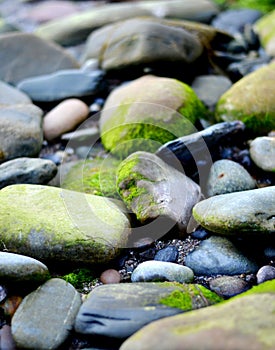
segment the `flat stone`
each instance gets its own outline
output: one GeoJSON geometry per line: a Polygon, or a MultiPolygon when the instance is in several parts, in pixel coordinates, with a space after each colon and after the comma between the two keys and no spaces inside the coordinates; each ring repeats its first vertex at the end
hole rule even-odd
{"type": "Polygon", "coordinates": [[[207,196],[213,196],[228,193],[249,190],[256,188],[256,182],[244,167],[238,163],[228,159],[222,159],[222,160],[215,161],[210,169],[207,185],[207,196]]]}
{"type": "Polygon", "coordinates": [[[76,291],[72,285],[61,279],[53,278],[48,281],[36,290],[25,297],[12,318],[12,334],[17,347],[33,349],[56,349],[67,339],[73,327],[74,321],[81,304],[81,299],[80,294],[76,291]]]}
{"type": "Polygon", "coordinates": [[[193,213],[195,220],[205,228],[209,230],[217,233],[226,235],[230,234],[238,236],[243,236],[252,233],[262,233],[275,234],[275,186],[268,186],[268,187],[251,190],[232,193],[211,197],[195,205],[193,209],[193,213]]]}
{"type": "Polygon", "coordinates": [[[45,139],[49,141],[56,139],[66,132],[74,130],[77,126],[86,120],[89,114],[89,109],[87,105],[82,101],[78,99],[67,99],[59,104],[48,112],[43,119],[43,130],[45,139]]]}
{"type": "Polygon", "coordinates": [[[160,261],[151,260],[153,261],[146,261],[141,263],[136,267],[131,276],[131,282],[139,282],[162,281],[167,281],[183,283],[188,283],[193,281],[194,275],[192,270],[186,266],[180,265],[175,263],[160,261]]]}
{"type": "Polygon", "coordinates": [[[221,301],[222,299],[202,286],[198,285],[182,284],[166,282],[167,283],[152,283],[128,283],[105,285],[100,286],[94,289],[82,305],[76,318],[75,327],[76,332],[93,336],[100,336],[119,339],[125,339],[145,325],[155,320],[194,309],[207,306],[221,301]]]}
{"type": "Polygon", "coordinates": [[[30,257],[12,253],[6,252],[0,252],[0,278],[6,281],[21,282],[39,282],[41,283],[48,279],[49,275],[49,272],[47,267],[39,261],[30,257]]]}
{"type": "Polygon", "coordinates": [[[49,74],[61,69],[79,68],[79,65],[76,60],[61,47],[58,45],[50,42],[30,33],[8,33],[0,35],[0,59],[1,63],[0,72],[0,79],[5,81],[14,85],[26,78],[43,74],[49,74]]]}
{"type": "Polygon", "coordinates": [[[248,259],[241,251],[237,249],[235,245],[225,237],[211,236],[211,237],[201,242],[200,245],[187,255],[185,259],[185,265],[193,270],[194,274],[198,276],[203,275],[209,276],[214,275],[236,275],[244,273],[254,273],[259,269],[255,262],[248,259]]]}
{"type": "Polygon", "coordinates": [[[12,185],[0,190],[0,213],[1,217],[0,232],[1,240],[9,251],[29,256],[42,261],[61,262],[75,264],[93,264],[106,263],[116,257],[122,248],[126,246],[130,230],[129,220],[122,211],[121,201],[118,205],[106,198],[81,193],[48,186],[36,185],[12,185]]]}
{"type": "Polygon", "coordinates": [[[0,163],[4,161],[20,157],[36,157],[41,149],[43,140],[42,125],[42,110],[38,107],[30,103],[24,103],[8,106],[4,106],[0,107],[0,163]]]}
{"type": "Polygon", "coordinates": [[[249,151],[251,158],[256,165],[260,168],[264,170],[264,171],[275,172],[275,137],[270,137],[264,136],[262,137],[258,137],[250,142],[249,147],[249,151]]]}
{"type": "Polygon", "coordinates": [[[24,157],[18,158],[8,161],[0,165],[0,189],[6,186],[14,184],[26,183],[31,184],[46,184],[53,179],[57,172],[57,166],[52,161],[44,159],[36,158],[31,158],[24,157]]]}
{"type": "Polygon", "coordinates": [[[31,99],[28,96],[28,95],[16,88],[11,85],[6,83],[2,81],[0,81],[0,104],[1,108],[3,106],[19,104],[28,104],[32,103],[31,99]]]}

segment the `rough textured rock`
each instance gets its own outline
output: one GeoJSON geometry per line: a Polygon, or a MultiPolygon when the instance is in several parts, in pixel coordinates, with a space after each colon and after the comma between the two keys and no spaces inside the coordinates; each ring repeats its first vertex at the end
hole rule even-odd
{"type": "Polygon", "coordinates": [[[275,103],[273,98],[275,90],[275,63],[271,63],[266,66],[259,69],[236,82],[225,94],[221,96],[216,108],[216,117],[217,121],[225,121],[240,120],[244,122],[247,129],[258,135],[266,134],[275,128],[275,103]]]}
{"type": "Polygon", "coordinates": [[[163,350],[171,349],[192,350],[203,349],[210,350],[220,350],[221,348],[227,350],[248,350],[246,349],[260,350],[264,349],[273,350],[275,340],[274,329],[275,323],[274,314],[275,310],[274,295],[274,285],[265,291],[263,287],[262,293],[253,295],[256,291],[256,288],[221,304],[212,306],[204,309],[192,311],[187,313],[170,317],[154,322],[143,328],[125,341],[119,350],[137,350],[141,349],[146,350],[156,349],[163,350]]]}
{"type": "Polygon", "coordinates": [[[97,7],[81,14],[77,14],[72,16],[68,16],[62,20],[60,19],[51,21],[41,26],[36,30],[36,34],[46,39],[54,40],[62,45],[74,45],[84,41],[93,30],[110,23],[129,18],[140,16],[151,16],[158,17],[177,18],[202,22],[209,22],[214,15],[218,13],[218,9],[211,1],[205,0],[198,0],[195,5],[192,0],[184,1],[178,0],[162,1],[141,1],[122,4],[104,4],[104,6],[97,7]],[[200,11],[197,10],[199,7],[200,11]]]}
{"type": "Polygon", "coordinates": [[[112,91],[108,97],[101,113],[100,122],[101,139],[105,148],[113,153],[124,155],[128,155],[138,150],[154,151],[162,144],[173,139],[196,131],[194,124],[198,118],[204,114],[205,110],[203,105],[194,92],[189,86],[175,79],[159,77],[149,75],[137,79],[112,91]]]}
{"type": "Polygon", "coordinates": [[[188,283],[193,281],[194,276],[193,271],[189,268],[185,266],[169,262],[158,261],[152,260],[154,261],[147,261],[140,263],[137,267],[133,272],[131,276],[131,282],[140,282],[161,281],[167,281],[183,283],[188,283]]]}
{"type": "Polygon", "coordinates": [[[207,185],[207,195],[211,196],[234,192],[249,190],[256,188],[256,182],[244,167],[238,163],[235,162],[228,159],[222,159],[222,160],[215,161],[210,169],[207,185]]]}
{"type": "Polygon", "coordinates": [[[9,83],[15,84],[24,79],[33,76],[52,73],[58,70],[63,69],[77,68],[80,66],[75,59],[63,49],[56,44],[50,42],[30,33],[9,33],[0,35],[0,59],[1,63],[0,72],[0,79],[1,79],[9,83]],[[17,60],[19,56],[21,60],[17,60]]]}
{"type": "Polygon", "coordinates": [[[76,318],[75,329],[79,333],[124,339],[131,335],[143,326],[157,319],[173,315],[194,309],[203,307],[220,302],[223,300],[214,293],[199,285],[193,285],[165,282],[167,283],[155,283],[127,283],[112,285],[105,285],[97,287],[91,292],[86,300],[82,305],[76,318]]]}
{"type": "Polygon", "coordinates": [[[33,157],[37,156],[41,148],[43,139],[42,126],[42,110],[35,105],[28,103],[24,104],[19,104],[8,106],[4,106],[0,108],[1,111],[0,116],[0,162],[20,157],[33,157]]]}
{"type": "Polygon", "coordinates": [[[271,171],[275,172],[275,137],[271,137],[263,136],[264,137],[259,137],[251,141],[249,145],[249,150],[251,158],[258,167],[266,171],[271,171]]]}
{"type": "Polygon", "coordinates": [[[0,165],[0,189],[9,185],[26,183],[31,184],[46,184],[53,179],[57,172],[57,166],[52,161],[45,159],[21,157],[23,158],[19,158],[5,162],[0,165]]]}
{"type": "Polygon", "coordinates": [[[235,275],[245,273],[255,273],[258,269],[258,265],[253,261],[249,259],[230,241],[226,237],[212,236],[211,237],[201,242],[200,245],[187,255],[185,259],[185,265],[193,270],[194,274],[199,276],[204,275],[208,276],[215,275],[235,275]]]}
{"type": "Polygon", "coordinates": [[[56,349],[65,341],[73,327],[74,321],[81,304],[80,294],[76,291],[72,285],[61,279],[55,278],[48,281],[36,290],[25,297],[19,307],[16,311],[12,319],[12,334],[17,346],[17,347],[31,349],[56,349]]]}
{"type": "Polygon", "coordinates": [[[201,198],[201,194],[200,187],[193,181],[177,170],[164,163],[160,158],[153,154],[146,152],[136,152],[125,159],[120,165],[117,171],[117,184],[118,192],[128,208],[135,213],[138,219],[142,222],[155,219],[156,224],[155,233],[148,228],[147,237],[156,234],[159,238],[166,233],[177,223],[178,227],[182,234],[186,233],[191,219],[191,212],[193,207],[201,198]],[[167,220],[167,224],[165,226],[165,220],[167,220]]]}
{"type": "Polygon", "coordinates": [[[193,209],[193,214],[196,220],[205,228],[211,231],[226,235],[231,234],[241,236],[251,233],[264,233],[275,234],[275,186],[271,186],[267,187],[251,190],[232,193],[216,196],[206,199],[195,205],[193,209]]]}
{"type": "Polygon", "coordinates": [[[9,251],[27,255],[43,261],[68,262],[74,264],[89,263],[87,264],[106,263],[117,255],[122,247],[126,246],[130,231],[128,218],[116,204],[105,198],[47,186],[33,185],[12,185],[0,190],[0,214],[2,219],[0,225],[1,239],[9,251]]]}
{"type": "Polygon", "coordinates": [[[264,16],[255,23],[254,28],[256,32],[259,36],[261,43],[261,44],[265,49],[265,50],[269,55],[274,57],[275,55],[275,10],[264,16]]]}

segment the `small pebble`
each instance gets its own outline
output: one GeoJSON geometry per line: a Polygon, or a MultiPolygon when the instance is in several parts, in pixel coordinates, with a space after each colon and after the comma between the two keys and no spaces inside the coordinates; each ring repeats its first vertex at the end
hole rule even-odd
{"type": "Polygon", "coordinates": [[[103,272],[100,277],[100,281],[104,284],[111,284],[120,283],[121,279],[121,277],[118,271],[114,269],[108,269],[103,272]]]}
{"type": "Polygon", "coordinates": [[[257,283],[259,284],[265,282],[265,281],[275,279],[275,267],[268,265],[267,265],[260,268],[256,275],[257,279],[257,283]]]}
{"type": "Polygon", "coordinates": [[[162,249],[157,252],[154,258],[154,260],[160,261],[171,262],[176,262],[178,258],[179,252],[178,254],[178,249],[174,246],[167,246],[167,247],[162,249]]]}

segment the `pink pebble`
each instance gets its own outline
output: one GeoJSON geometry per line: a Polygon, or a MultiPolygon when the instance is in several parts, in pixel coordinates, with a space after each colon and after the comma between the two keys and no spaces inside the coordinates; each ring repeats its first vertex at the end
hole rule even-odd
{"type": "Polygon", "coordinates": [[[113,269],[108,269],[103,272],[100,277],[100,281],[105,284],[109,284],[120,283],[121,277],[118,271],[113,269]]]}

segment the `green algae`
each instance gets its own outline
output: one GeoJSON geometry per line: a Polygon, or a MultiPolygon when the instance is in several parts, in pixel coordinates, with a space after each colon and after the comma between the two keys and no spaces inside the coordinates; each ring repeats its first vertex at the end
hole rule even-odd
{"type": "Polygon", "coordinates": [[[74,270],[73,271],[73,272],[60,277],[63,279],[67,282],[71,284],[77,289],[83,289],[83,285],[91,282],[95,278],[91,270],[90,270],[86,268],[82,268],[74,270]]]}

